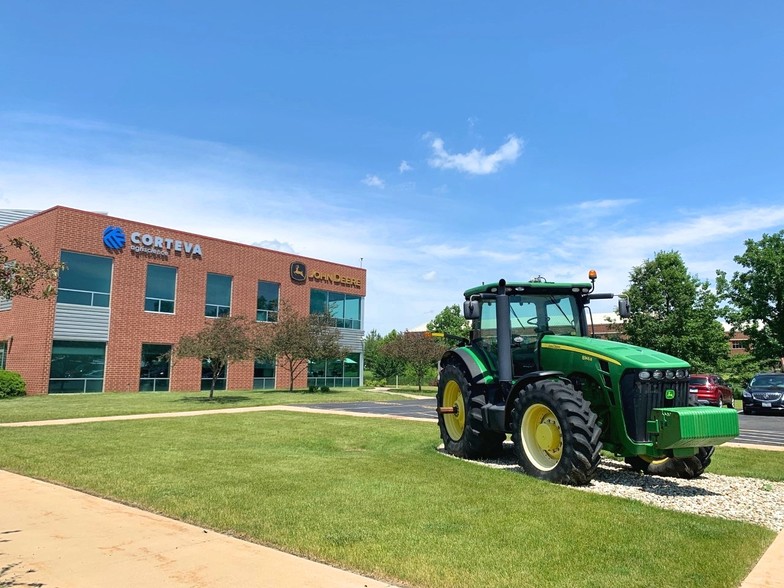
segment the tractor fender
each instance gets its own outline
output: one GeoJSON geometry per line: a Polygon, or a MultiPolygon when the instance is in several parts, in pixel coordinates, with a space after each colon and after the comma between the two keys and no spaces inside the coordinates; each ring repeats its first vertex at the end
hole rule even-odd
{"type": "Polygon", "coordinates": [[[492,374],[482,360],[470,349],[463,347],[448,350],[442,357],[440,363],[440,368],[449,363],[463,367],[465,369],[467,378],[472,385],[485,384],[489,383],[493,378],[492,374]]]}

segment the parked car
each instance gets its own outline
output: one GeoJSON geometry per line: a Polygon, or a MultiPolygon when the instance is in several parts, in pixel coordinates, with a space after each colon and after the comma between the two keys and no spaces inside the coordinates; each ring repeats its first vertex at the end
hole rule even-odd
{"type": "Polygon", "coordinates": [[[784,412],[784,373],[761,373],[756,375],[747,386],[742,395],[743,409],[744,414],[749,414],[757,412],[784,412]]]}
{"type": "Polygon", "coordinates": [[[721,407],[726,406],[730,408],[734,408],[733,401],[734,399],[732,390],[721,377],[715,374],[692,374],[689,380],[689,388],[690,394],[696,394],[698,404],[705,405],[711,405],[721,407]]]}

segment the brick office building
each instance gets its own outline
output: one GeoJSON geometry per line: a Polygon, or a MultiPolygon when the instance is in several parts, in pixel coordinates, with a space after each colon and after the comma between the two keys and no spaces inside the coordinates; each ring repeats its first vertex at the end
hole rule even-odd
{"type": "MultiPolygon", "coordinates": [[[[22,374],[29,394],[68,392],[195,390],[208,388],[212,374],[210,366],[195,359],[180,359],[172,365],[165,355],[183,334],[200,331],[209,319],[220,316],[242,316],[262,322],[276,322],[279,302],[286,303],[300,313],[319,312],[329,308],[349,355],[326,362],[312,362],[294,385],[356,386],[362,383],[362,341],[366,270],[84,211],[58,206],[44,211],[0,211],[0,240],[6,244],[9,237],[26,237],[35,244],[47,260],[62,260],[68,268],[60,273],[57,297],[41,300],[21,298],[0,301],[0,366],[22,374]]],[[[218,382],[221,388],[239,390],[288,387],[288,373],[271,362],[249,360],[231,364],[218,382]]]]}

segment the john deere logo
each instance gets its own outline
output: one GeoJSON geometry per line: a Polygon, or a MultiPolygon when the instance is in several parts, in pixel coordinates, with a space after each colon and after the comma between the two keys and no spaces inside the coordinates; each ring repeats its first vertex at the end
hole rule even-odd
{"type": "Polygon", "coordinates": [[[667,400],[671,400],[675,398],[675,390],[671,389],[667,389],[665,392],[665,397],[667,400]]]}
{"type": "Polygon", "coordinates": [[[290,277],[294,282],[303,283],[306,281],[306,267],[304,263],[298,262],[293,262],[290,267],[290,277]]]}
{"type": "Polygon", "coordinates": [[[111,250],[120,250],[125,246],[126,238],[124,231],[119,226],[107,226],[103,232],[103,242],[106,247],[111,250]]]}

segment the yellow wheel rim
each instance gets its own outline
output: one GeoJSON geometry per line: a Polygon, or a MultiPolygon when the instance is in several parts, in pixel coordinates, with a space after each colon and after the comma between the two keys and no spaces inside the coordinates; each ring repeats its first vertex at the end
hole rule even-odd
{"type": "Polygon", "coordinates": [[[456,413],[443,415],[446,430],[450,438],[455,441],[460,440],[463,434],[465,426],[465,407],[462,392],[457,382],[451,380],[446,383],[443,398],[443,407],[452,407],[456,409],[456,413]]]}
{"type": "Polygon", "coordinates": [[[561,428],[557,418],[550,408],[542,404],[534,404],[527,409],[523,416],[521,427],[521,438],[526,455],[537,468],[542,471],[548,471],[553,469],[561,459],[563,446],[563,437],[561,428]]]}

